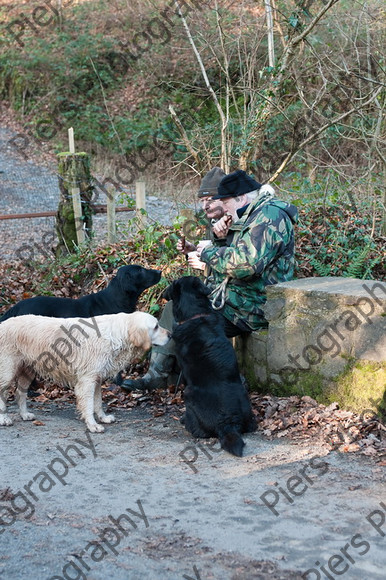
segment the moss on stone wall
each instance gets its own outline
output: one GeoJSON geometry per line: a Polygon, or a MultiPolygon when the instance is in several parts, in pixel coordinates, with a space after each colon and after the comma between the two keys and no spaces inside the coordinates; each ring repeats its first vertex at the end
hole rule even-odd
{"type": "Polygon", "coordinates": [[[296,377],[296,381],[287,382],[285,378],[278,375],[271,375],[271,379],[263,383],[257,379],[253,365],[244,365],[242,368],[249,385],[252,390],[262,393],[268,393],[277,396],[309,396],[321,403],[329,404],[329,400],[326,394],[326,379],[320,374],[316,372],[307,372],[301,373],[296,377]]]}
{"type": "Polygon", "coordinates": [[[370,361],[356,361],[348,364],[345,369],[333,382],[328,396],[330,400],[337,401],[341,407],[356,411],[362,411],[369,408],[385,418],[386,414],[386,363],[378,363],[370,361]]]}
{"type": "Polygon", "coordinates": [[[305,371],[298,374],[295,380],[289,381],[279,375],[272,375],[268,381],[262,382],[258,380],[254,363],[250,360],[243,361],[242,370],[251,389],[261,393],[268,393],[278,396],[310,396],[320,403],[328,405],[332,402],[337,402],[341,408],[359,412],[366,410],[372,410],[381,418],[386,419],[386,363],[378,363],[370,361],[348,361],[344,371],[333,380],[326,379],[321,373],[305,371]]]}

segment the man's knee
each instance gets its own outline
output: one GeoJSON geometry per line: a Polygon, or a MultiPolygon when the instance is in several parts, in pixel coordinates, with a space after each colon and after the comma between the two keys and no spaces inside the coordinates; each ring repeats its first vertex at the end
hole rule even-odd
{"type": "Polygon", "coordinates": [[[173,315],[173,302],[174,301],[170,300],[165,305],[159,321],[160,326],[172,332],[175,322],[173,315]]]}

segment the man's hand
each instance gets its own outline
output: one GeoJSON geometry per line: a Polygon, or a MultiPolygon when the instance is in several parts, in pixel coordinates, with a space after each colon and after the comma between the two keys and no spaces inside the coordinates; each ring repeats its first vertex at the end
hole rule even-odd
{"type": "Polygon", "coordinates": [[[197,251],[193,251],[193,252],[188,253],[188,262],[189,266],[195,269],[202,270],[206,269],[205,268],[205,263],[200,260],[197,251]]]}
{"type": "Polygon", "coordinates": [[[196,250],[196,246],[192,243],[188,241],[185,239],[179,239],[177,242],[177,250],[182,253],[187,255],[190,252],[192,252],[196,250]]]}
{"type": "Polygon", "coordinates": [[[203,240],[199,242],[196,249],[199,258],[201,255],[201,253],[204,248],[212,244],[212,241],[210,240],[203,240]]]}
{"type": "Polygon", "coordinates": [[[229,229],[232,223],[232,218],[229,214],[225,214],[219,221],[213,225],[213,231],[216,236],[221,239],[226,238],[229,229]]]}

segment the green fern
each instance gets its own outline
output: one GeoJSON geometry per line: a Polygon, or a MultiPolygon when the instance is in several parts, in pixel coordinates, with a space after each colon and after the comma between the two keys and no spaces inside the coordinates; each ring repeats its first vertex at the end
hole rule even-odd
{"type": "Polygon", "coordinates": [[[313,267],[318,276],[323,277],[332,275],[331,274],[331,265],[320,261],[314,257],[310,261],[310,263],[313,267]]]}
{"type": "Polygon", "coordinates": [[[377,257],[371,260],[370,261],[367,265],[366,269],[363,275],[363,279],[374,279],[374,277],[372,273],[373,268],[378,264],[382,263],[383,261],[382,257],[378,256],[377,257]]]}
{"type": "Polygon", "coordinates": [[[357,255],[353,260],[348,268],[346,272],[345,271],[342,276],[347,277],[362,278],[367,270],[366,265],[367,260],[371,250],[371,248],[369,244],[362,249],[359,249],[357,255]]]}

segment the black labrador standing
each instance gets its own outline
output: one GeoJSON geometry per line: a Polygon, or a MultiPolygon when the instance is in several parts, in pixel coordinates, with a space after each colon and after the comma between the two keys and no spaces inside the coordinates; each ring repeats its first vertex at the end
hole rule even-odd
{"type": "Polygon", "coordinates": [[[173,313],[176,323],[172,336],[176,344],[176,356],[186,384],[184,395],[186,406],[186,412],[182,420],[187,430],[196,438],[218,437],[222,448],[237,456],[242,456],[243,448],[245,444],[240,434],[252,431],[257,427],[247,392],[241,381],[236,357],[233,347],[225,334],[221,315],[213,309],[208,298],[210,291],[199,278],[188,276],[174,281],[163,293],[164,299],[173,301],[173,313]]]}
{"type": "Polygon", "coordinates": [[[97,293],[87,295],[77,299],[43,296],[39,296],[22,300],[9,309],[0,319],[0,323],[9,318],[28,314],[32,314],[52,317],[71,318],[81,317],[86,318],[107,314],[126,313],[132,313],[135,309],[138,298],[143,291],[159,282],[162,271],[150,269],[137,265],[128,265],[119,268],[116,275],[110,282],[107,288],[97,293]]]}

